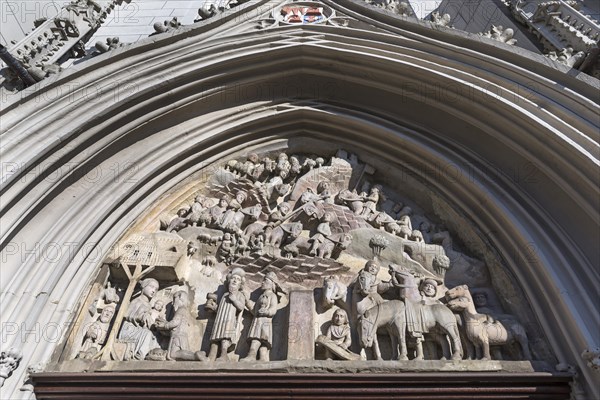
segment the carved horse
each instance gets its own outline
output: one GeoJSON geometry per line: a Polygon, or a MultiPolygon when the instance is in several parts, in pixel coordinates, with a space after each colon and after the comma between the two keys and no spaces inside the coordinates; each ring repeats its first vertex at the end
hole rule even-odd
{"type": "Polygon", "coordinates": [[[321,304],[324,309],[329,309],[335,304],[339,307],[347,310],[348,308],[346,302],[348,287],[340,281],[338,276],[329,276],[324,279],[322,290],[321,300],[321,304]]]}
{"type": "Polygon", "coordinates": [[[374,357],[378,360],[382,360],[381,354],[377,337],[377,330],[381,327],[386,327],[392,342],[393,358],[397,360],[408,360],[406,343],[405,338],[406,326],[404,313],[405,309],[404,303],[399,300],[391,300],[380,304],[367,310],[358,320],[358,331],[361,347],[372,350],[374,357]]]}
{"type": "MultiPolygon", "coordinates": [[[[368,309],[359,320],[359,334],[361,345],[365,348],[372,348],[376,358],[381,359],[376,334],[378,328],[385,326],[390,334],[395,360],[408,360],[405,336],[406,330],[405,307],[404,301],[398,300],[390,300],[368,309]]],[[[425,305],[418,303],[414,303],[415,308],[423,315],[423,327],[428,331],[437,329],[450,337],[452,348],[452,360],[458,360],[462,358],[462,348],[455,316],[452,311],[442,304],[425,305]]],[[[416,354],[422,354],[422,343],[417,341],[418,350],[416,354]]]]}
{"type": "Polygon", "coordinates": [[[475,346],[476,358],[484,360],[491,360],[490,351],[490,345],[504,345],[518,342],[521,348],[523,355],[528,361],[532,358],[529,350],[528,341],[524,328],[515,321],[506,323],[493,319],[488,314],[478,314],[471,298],[464,296],[451,299],[448,303],[448,307],[453,311],[462,313],[467,337],[470,342],[475,346]]]}

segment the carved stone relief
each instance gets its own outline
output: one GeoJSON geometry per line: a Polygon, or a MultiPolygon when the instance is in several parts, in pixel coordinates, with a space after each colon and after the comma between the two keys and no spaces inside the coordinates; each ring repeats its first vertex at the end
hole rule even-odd
{"type": "Polygon", "coordinates": [[[532,358],[526,330],[513,316],[502,313],[493,287],[476,287],[482,283],[463,272],[478,269],[485,276],[486,264],[453,248],[452,234],[444,226],[424,215],[416,204],[378,182],[375,168],[360,161],[355,155],[339,150],[336,156],[328,158],[298,154],[254,154],[222,164],[184,199],[172,202],[167,213],[154,213],[156,230],[130,234],[120,241],[105,262],[106,278],[96,285],[80,318],[81,326],[74,334],[68,358],[126,361],[195,361],[205,363],[269,362],[291,358],[300,359],[309,347],[309,359],[330,359],[363,362],[370,360],[528,360],[532,358]],[[448,289],[445,276],[455,268],[466,284],[448,289]],[[291,341],[290,335],[297,329],[311,331],[291,341]]]}

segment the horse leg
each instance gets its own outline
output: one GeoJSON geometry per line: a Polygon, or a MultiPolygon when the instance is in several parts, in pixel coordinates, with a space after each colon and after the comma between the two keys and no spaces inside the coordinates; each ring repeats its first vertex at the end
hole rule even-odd
{"type": "Polygon", "coordinates": [[[384,359],[382,359],[380,350],[377,337],[377,333],[375,331],[374,335],[373,342],[372,350],[373,348],[373,355],[375,358],[375,359],[380,361],[384,359]]]}
{"type": "Polygon", "coordinates": [[[450,345],[448,339],[446,335],[437,335],[437,340],[442,350],[442,360],[446,360],[450,358],[450,345]]]}
{"type": "Polygon", "coordinates": [[[490,349],[489,343],[489,339],[485,338],[482,343],[483,357],[480,359],[485,360],[491,360],[490,349]]]}
{"type": "Polygon", "coordinates": [[[423,343],[423,338],[421,337],[417,337],[416,340],[416,350],[417,354],[416,355],[415,360],[424,360],[423,343]]]}
{"type": "Polygon", "coordinates": [[[475,359],[478,360],[482,359],[482,348],[481,344],[477,343],[476,345],[474,342],[475,355],[475,359]]]}
{"type": "Polygon", "coordinates": [[[463,353],[460,337],[459,331],[457,326],[453,325],[448,329],[448,333],[452,341],[453,352],[452,355],[452,360],[461,360],[463,353]]]}
{"type": "MultiPolygon", "coordinates": [[[[398,334],[398,339],[400,346],[400,350],[401,348],[400,354],[398,358],[400,360],[408,360],[407,352],[406,337],[406,324],[402,321],[398,321],[399,327],[398,331],[399,335],[398,334]]],[[[400,312],[404,313],[404,309],[400,312]]]]}
{"type": "Polygon", "coordinates": [[[397,332],[393,332],[393,328],[389,328],[388,331],[390,337],[392,348],[392,359],[394,360],[398,360],[399,358],[399,342],[397,332]]]}

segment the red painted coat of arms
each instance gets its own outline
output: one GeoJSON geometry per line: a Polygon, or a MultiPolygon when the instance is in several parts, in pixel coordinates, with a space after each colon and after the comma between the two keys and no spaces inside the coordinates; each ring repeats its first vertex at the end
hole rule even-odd
{"type": "Polygon", "coordinates": [[[326,18],[323,12],[323,7],[319,7],[303,6],[297,5],[299,6],[286,6],[282,7],[281,12],[282,17],[284,22],[291,23],[301,24],[316,23],[324,21],[326,18]]]}

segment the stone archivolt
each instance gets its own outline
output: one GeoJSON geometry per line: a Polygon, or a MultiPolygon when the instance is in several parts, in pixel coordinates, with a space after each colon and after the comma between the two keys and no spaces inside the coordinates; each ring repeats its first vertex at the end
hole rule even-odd
{"type": "Polygon", "coordinates": [[[340,149],[334,157],[281,153],[253,154],[221,164],[195,187],[194,197],[172,205],[172,210],[157,217],[154,231],[134,231],[119,242],[105,261],[100,280],[93,288],[80,315],[81,327],[73,332],[63,358],[114,361],[184,361],[237,363],[239,359],[255,362],[302,359],[333,359],[367,363],[371,360],[486,360],[531,360],[527,332],[513,316],[504,314],[497,304],[498,295],[490,285],[471,291],[467,285],[446,288],[446,275],[458,265],[452,281],[459,279],[472,286],[488,275],[485,264],[452,248],[452,234],[440,223],[427,217],[410,199],[379,183],[375,168],[359,160],[357,156],[340,149]],[[463,275],[465,263],[481,277],[463,275]],[[301,297],[310,307],[294,305],[301,297]],[[295,312],[292,324],[288,313],[295,312]],[[297,355],[307,348],[310,354],[297,355]]]}

